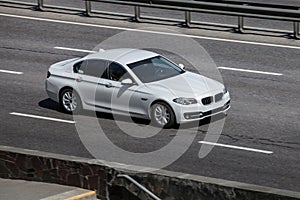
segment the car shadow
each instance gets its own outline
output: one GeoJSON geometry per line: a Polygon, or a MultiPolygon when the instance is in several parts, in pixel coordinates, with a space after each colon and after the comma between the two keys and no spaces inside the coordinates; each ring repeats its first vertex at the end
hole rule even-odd
{"type": "MultiPolygon", "coordinates": [[[[219,114],[217,115],[194,122],[187,123],[179,125],[178,124],[174,125],[171,129],[176,129],[174,130],[183,129],[188,129],[197,127],[200,128],[216,121],[224,119],[227,116],[224,114],[219,114]]],[[[115,114],[108,113],[91,111],[87,110],[83,110],[78,113],[80,115],[95,117],[93,116],[97,115],[95,116],[99,119],[115,120],[114,115],[115,114]]],[[[62,113],[63,113],[63,111],[60,105],[56,102],[49,98],[39,101],[38,105],[43,108],[56,111],[62,113]]],[[[133,122],[140,125],[150,125],[150,120],[145,119],[126,116],[119,116],[118,114],[117,120],[127,122],[133,122]]]]}
{"type": "MultiPolygon", "coordinates": [[[[53,110],[58,112],[63,113],[63,111],[60,105],[60,104],[49,98],[48,98],[39,102],[38,105],[43,108],[50,109],[48,110],[53,110]]],[[[78,113],[79,115],[83,115],[93,117],[96,115],[98,119],[102,119],[115,120],[114,117],[114,115],[110,113],[98,112],[86,110],[83,110],[78,113]]],[[[129,122],[132,121],[138,124],[145,125],[151,124],[149,120],[131,117],[125,116],[118,116],[118,120],[129,122]]]]}
{"type": "Polygon", "coordinates": [[[59,112],[63,112],[63,111],[60,105],[58,105],[60,104],[56,102],[49,98],[45,99],[39,102],[38,104],[40,107],[52,110],[59,112]]]}

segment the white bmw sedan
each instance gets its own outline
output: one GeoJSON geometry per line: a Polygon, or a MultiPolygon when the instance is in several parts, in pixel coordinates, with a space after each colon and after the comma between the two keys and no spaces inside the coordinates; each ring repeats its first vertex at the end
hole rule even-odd
{"type": "Polygon", "coordinates": [[[90,54],[82,58],[76,58],[64,61],[54,64],[49,68],[46,81],[46,90],[49,97],[55,101],[59,102],[65,112],[69,113],[73,113],[81,109],[93,110],[101,112],[108,112],[120,115],[129,115],[133,117],[150,119],[155,125],[166,128],[171,127],[176,123],[182,123],[194,121],[209,117],[226,112],[230,107],[230,96],[224,85],[216,81],[195,73],[189,72],[183,69],[182,65],[178,65],[164,57],[156,53],[148,51],[136,49],[113,49],[90,54]]]}

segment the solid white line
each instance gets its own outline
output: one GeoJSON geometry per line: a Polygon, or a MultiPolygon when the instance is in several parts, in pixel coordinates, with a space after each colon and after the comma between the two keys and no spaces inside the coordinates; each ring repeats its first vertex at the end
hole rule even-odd
{"type": "Polygon", "coordinates": [[[52,121],[61,122],[73,124],[76,122],[74,121],[66,120],[54,118],[41,116],[35,115],[26,114],[14,112],[13,112],[9,114],[19,116],[26,117],[40,119],[48,120],[52,121]]]}
{"type": "Polygon", "coordinates": [[[0,70],[1,73],[5,73],[14,74],[20,75],[24,73],[22,72],[13,71],[7,70],[0,70]]]}
{"type": "Polygon", "coordinates": [[[201,39],[218,41],[227,42],[238,43],[256,45],[265,46],[276,47],[285,48],[296,49],[300,49],[300,46],[296,46],[284,45],[268,43],[255,42],[240,40],[218,38],[201,36],[186,34],[171,33],[158,31],[154,31],[138,29],[120,27],[112,26],[101,25],[85,23],[68,21],[43,18],[32,17],[17,15],[8,14],[0,13],[0,16],[12,17],[17,18],[33,20],[50,22],[68,24],[84,26],[95,27],[111,29],[121,30],[139,32],[150,33],[166,35],[175,36],[185,37],[201,39]]]}
{"type": "Polygon", "coordinates": [[[242,150],[255,152],[267,154],[274,154],[272,153],[274,152],[270,151],[255,149],[251,148],[243,147],[236,146],[223,144],[215,143],[204,141],[198,141],[198,143],[210,145],[223,147],[228,148],[237,149],[242,150]]]}
{"type": "Polygon", "coordinates": [[[72,48],[62,47],[55,47],[53,48],[62,50],[73,51],[79,52],[90,53],[95,53],[96,51],[87,50],[79,49],[72,48]]]}
{"type": "Polygon", "coordinates": [[[246,72],[252,73],[263,74],[269,75],[280,76],[284,74],[271,72],[259,71],[255,70],[241,69],[237,68],[225,67],[217,67],[220,69],[235,71],[246,72]]]}

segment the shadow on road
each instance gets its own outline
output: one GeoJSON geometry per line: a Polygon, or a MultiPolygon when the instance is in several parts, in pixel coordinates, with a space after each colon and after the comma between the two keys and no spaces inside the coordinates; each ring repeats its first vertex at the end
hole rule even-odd
{"type": "Polygon", "coordinates": [[[58,105],[60,104],[54,101],[49,98],[48,98],[46,99],[45,99],[39,102],[38,104],[40,107],[48,109],[53,110],[60,112],[64,112],[63,111],[60,105],[58,105]]]}
{"type": "MultiPolygon", "coordinates": [[[[198,126],[199,128],[203,126],[207,125],[211,123],[222,119],[226,117],[226,115],[224,114],[220,114],[211,118],[211,117],[206,118],[202,120],[196,121],[198,122],[193,122],[180,125],[178,125],[178,124],[171,128],[172,129],[187,129],[194,128],[198,126]]],[[[109,113],[97,112],[87,110],[84,110],[80,111],[79,115],[91,116],[92,117],[96,115],[98,119],[106,119],[114,121],[115,119],[113,114],[109,113]]],[[[58,103],[54,101],[49,98],[48,98],[39,102],[38,104],[40,107],[52,110],[63,113],[63,111],[61,107],[58,103]]],[[[133,122],[140,125],[148,125],[151,123],[150,120],[138,118],[127,116],[119,116],[118,114],[117,120],[123,121],[126,122],[133,122]]]]}

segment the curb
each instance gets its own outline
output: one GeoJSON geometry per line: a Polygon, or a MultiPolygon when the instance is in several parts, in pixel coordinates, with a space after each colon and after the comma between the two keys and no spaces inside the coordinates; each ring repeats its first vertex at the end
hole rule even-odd
{"type": "Polygon", "coordinates": [[[41,199],[42,200],[97,200],[96,193],[95,191],[91,191],[79,188],[77,189],[76,189],[52,196],[41,199]]]}
{"type": "Polygon", "coordinates": [[[64,199],[67,200],[88,200],[88,199],[92,200],[96,200],[96,192],[94,191],[88,191],[90,192],[86,192],[82,194],[81,194],[68,198],[64,199]]]}

